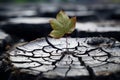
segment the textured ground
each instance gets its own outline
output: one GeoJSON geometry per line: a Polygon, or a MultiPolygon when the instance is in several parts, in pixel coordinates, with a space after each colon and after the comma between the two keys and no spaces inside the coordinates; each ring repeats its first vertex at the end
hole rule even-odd
{"type": "Polygon", "coordinates": [[[46,38],[38,39],[36,40],[28,43],[21,46],[17,47],[9,53],[9,58],[12,65],[18,69],[20,69],[20,72],[24,72],[28,74],[37,75],[38,77],[38,75],[42,77],[55,79],[56,78],[63,77],[61,78],[71,77],[90,76],[91,78],[95,78],[97,76],[107,76],[115,73],[120,72],[120,44],[119,42],[114,40],[115,39],[101,38],[103,37],[98,38],[94,37],[96,38],[68,38],[68,42],[66,47],[66,40],[65,38],[57,39],[50,39],[52,38],[44,39],[46,38]]]}

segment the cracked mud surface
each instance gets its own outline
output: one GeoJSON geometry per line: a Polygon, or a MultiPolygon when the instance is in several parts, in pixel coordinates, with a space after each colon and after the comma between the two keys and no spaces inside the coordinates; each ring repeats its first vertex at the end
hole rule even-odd
{"type": "Polygon", "coordinates": [[[102,75],[106,76],[111,74],[113,73],[120,72],[120,44],[119,42],[112,39],[104,38],[69,38],[68,41],[68,48],[66,48],[66,39],[64,38],[59,39],[45,38],[41,38],[43,39],[38,39],[34,41],[28,43],[17,47],[9,53],[9,58],[10,60],[12,65],[17,68],[20,69],[21,72],[25,72],[29,74],[38,75],[40,75],[49,78],[62,77],[66,77],[85,76],[98,76],[102,75]],[[91,43],[95,43],[94,45],[91,43]]]}

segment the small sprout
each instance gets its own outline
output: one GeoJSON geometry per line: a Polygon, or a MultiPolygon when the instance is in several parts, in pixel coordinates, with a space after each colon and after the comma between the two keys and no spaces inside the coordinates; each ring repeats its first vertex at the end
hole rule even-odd
{"type": "Polygon", "coordinates": [[[66,34],[69,34],[73,32],[75,28],[76,21],[76,17],[69,18],[64,12],[65,11],[61,11],[57,14],[56,19],[50,20],[50,25],[51,25],[53,30],[51,32],[49,35],[54,38],[58,39],[62,37],[66,34]]]}

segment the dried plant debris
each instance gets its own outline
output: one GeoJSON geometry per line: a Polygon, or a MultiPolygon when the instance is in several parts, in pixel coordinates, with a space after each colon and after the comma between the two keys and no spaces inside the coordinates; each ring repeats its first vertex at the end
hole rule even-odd
{"type": "MultiPolygon", "coordinates": [[[[26,72],[27,74],[40,75],[49,78],[67,77],[86,76],[98,76],[102,75],[104,76],[112,74],[120,71],[120,46],[115,46],[119,44],[120,44],[118,41],[114,41],[114,45],[108,47],[106,42],[106,46],[100,46],[98,45],[94,46],[87,44],[89,40],[89,42],[93,39],[89,38],[69,38],[68,41],[68,51],[66,51],[66,44],[65,46],[66,41],[65,38],[56,39],[48,38],[41,38],[43,39],[38,39],[34,41],[28,43],[17,47],[9,53],[9,59],[11,63],[15,68],[20,69],[21,72],[26,72]]],[[[105,40],[107,39],[106,37],[105,40]]],[[[109,43],[108,45],[110,45],[109,43]]]]}

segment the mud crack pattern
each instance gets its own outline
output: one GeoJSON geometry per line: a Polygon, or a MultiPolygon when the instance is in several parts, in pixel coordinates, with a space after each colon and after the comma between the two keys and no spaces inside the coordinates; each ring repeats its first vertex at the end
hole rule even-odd
{"type": "Polygon", "coordinates": [[[43,75],[47,77],[56,77],[58,76],[63,77],[82,76],[91,76],[104,75],[108,75],[115,72],[116,71],[120,71],[120,51],[119,42],[115,40],[113,45],[113,41],[105,38],[103,43],[100,42],[100,43],[99,47],[98,44],[93,46],[93,45],[86,44],[94,39],[88,38],[69,38],[68,41],[67,46],[68,44],[68,48],[66,48],[66,40],[65,38],[57,39],[45,38],[41,38],[43,39],[38,39],[34,41],[28,43],[18,47],[10,52],[9,55],[11,63],[14,67],[18,68],[22,71],[25,72],[29,72],[29,74],[36,74],[43,75]],[[109,44],[104,42],[107,41],[105,40],[109,41],[109,44]]]}

